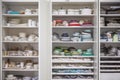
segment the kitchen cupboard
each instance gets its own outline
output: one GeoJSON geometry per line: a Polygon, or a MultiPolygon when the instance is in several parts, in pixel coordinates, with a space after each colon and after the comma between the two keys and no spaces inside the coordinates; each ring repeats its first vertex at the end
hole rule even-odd
{"type": "Polygon", "coordinates": [[[0,2],[1,8],[0,20],[1,19],[0,25],[1,23],[0,30],[0,53],[1,69],[0,73],[3,75],[0,75],[1,80],[5,80],[11,78],[25,78],[31,78],[41,80],[70,80],[98,80],[100,75],[100,80],[104,80],[109,79],[113,80],[118,80],[119,78],[118,76],[120,71],[119,62],[119,23],[119,8],[120,0],[100,0],[100,2],[97,0],[38,0],[40,1],[34,0],[27,0],[21,1],[17,0],[3,0],[0,2]],[[106,53],[105,48],[111,51],[106,53]],[[104,10],[108,9],[107,14],[104,10]],[[111,7],[112,11],[109,10],[111,7]],[[112,77],[112,73],[113,75],[115,77],[112,77]]]}
{"type": "Polygon", "coordinates": [[[100,35],[99,33],[100,37],[100,80],[107,80],[105,79],[114,80],[112,79],[117,80],[119,80],[120,69],[119,64],[120,66],[119,57],[120,59],[119,52],[120,50],[119,49],[120,45],[119,47],[119,36],[120,22],[119,24],[120,18],[120,14],[119,12],[120,8],[119,4],[120,6],[120,1],[118,0],[111,1],[113,0],[106,1],[102,0],[100,2],[100,27],[99,25],[100,29],[100,35]]]}
{"type": "Polygon", "coordinates": [[[52,47],[52,54],[51,52],[52,58],[51,56],[52,61],[51,62],[52,66],[52,70],[51,77],[52,75],[52,80],[80,80],[97,80],[98,78],[98,73],[97,75],[98,69],[98,46],[97,48],[98,44],[98,26],[97,22],[98,12],[96,7],[98,3],[97,4],[97,0],[85,0],[87,1],[79,0],[65,0],[61,1],[55,0],[51,0],[51,12],[50,17],[51,15],[51,22],[52,22],[51,26],[52,34],[51,33],[52,41],[51,39],[52,47]]]}
{"type": "Polygon", "coordinates": [[[7,0],[2,0],[1,3],[2,7],[2,11],[1,16],[2,17],[1,24],[1,33],[2,31],[1,37],[2,35],[1,42],[1,66],[2,70],[1,71],[1,80],[8,80],[13,79],[11,80],[20,79],[28,80],[32,79],[34,80],[38,80],[40,79],[39,74],[40,69],[39,68],[40,63],[39,60],[40,55],[39,44],[40,41],[39,36],[40,36],[39,29],[40,28],[39,23],[40,25],[39,18],[39,1],[35,0],[18,1],[14,0],[11,1],[7,0]]]}

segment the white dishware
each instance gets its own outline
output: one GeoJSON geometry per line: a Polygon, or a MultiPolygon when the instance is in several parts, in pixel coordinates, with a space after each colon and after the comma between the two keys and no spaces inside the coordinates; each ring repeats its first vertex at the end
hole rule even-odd
{"type": "Polygon", "coordinates": [[[20,68],[24,68],[24,62],[20,62],[20,68]]]}
{"type": "Polygon", "coordinates": [[[84,9],[80,9],[81,13],[81,14],[85,15],[89,15],[92,14],[92,9],[88,8],[82,8],[84,9]]]}
{"type": "Polygon", "coordinates": [[[23,80],[31,80],[31,77],[23,77],[23,80]]]}
{"type": "Polygon", "coordinates": [[[32,56],[33,55],[33,51],[29,50],[26,51],[27,56],[32,56]]]}
{"type": "Polygon", "coordinates": [[[28,22],[28,27],[32,27],[32,19],[29,19],[28,22]]]}
{"type": "Polygon", "coordinates": [[[31,25],[32,27],[36,27],[37,22],[32,20],[31,25]]]}
{"type": "Polygon", "coordinates": [[[7,23],[7,27],[10,27],[11,24],[9,23],[7,23]]]}
{"type": "Polygon", "coordinates": [[[13,38],[10,36],[5,36],[4,39],[6,41],[13,41],[13,38]]]}
{"type": "Polygon", "coordinates": [[[38,64],[34,64],[33,68],[34,66],[34,69],[38,69],[38,64]]]}
{"type": "Polygon", "coordinates": [[[30,37],[26,40],[30,41],[34,41],[34,38],[30,37]]]}
{"type": "Polygon", "coordinates": [[[74,42],[80,42],[81,40],[82,39],[78,37],[74,37],[70,39],[74,42]]]}
{"type": "Polygon", "coordinates": [[[74,36],[78,36],[78,38],[81,34],[78,32],[76,32],[72,35],[74,36]]]}
{"type": "Polygon", "coordinates": [[[65,15],[66,13],[66,9],[59,9],[58,11],[59,15],[65,15]]]}
{"type": "Polygon", "coordinates": [[[14,41],[18,41],[19,37],[18,36],[14,36],[12,37],[14,41]]]}
{"type": "Polygon", "coordinates": [[[117,55],[120,56],[120,50],[118,48],[117,53],[117,55]]]}
{"type": "Polygon", "coordinates": [[[26,33],[22,32],[20,32],[19,35],[19,37],[24,38],[26,37],[26,33]]]}
{"type": "Polygon", "coordinates": [[[36,14],[38,14],[38,9],[34,9],[36,10],[36,14]]]}
{"type": "Polygon", "coordinates": [[[4,68],[8,68],[8,64],[9,65],[7,62],[4,67],[4,68]]]}
{"type": "Polygon", "coordinates": [[[26,16],[27,15],[33,14],[32,13],[30,9],[26,9],[25,12],[26,16]]]}
{"type": "Polygon", "coordinates": [[[52,12],[53,15],[58,15],[59,14],[57,10],[53,10],[53,14],[52,12]]]}
{"type": "Polygon", "coordinates": [[[63,25],[66,26],[70,25],[69,24],[68,21],[63,21],[63,25]]]}
{"type": "Polygon", "coordinates": [[[72,15],[74,15],[74,9],[68,9],[67,12],[67,14],[72,15]]]}
{"type": "Polygon", "coordinates": [[[80,14],[80,10],[78,9],[74,9],[74,15],[79,15],[80,14]]]}
{"type": "Polygon", "coordinates": [[[9,78],[14,77],[13,74],[10,74],[6,76],[9,78]]]}
{"type": "Polygon", "coordinates": [[[32,66],[28,66],[27,64],[26,69],[31,69],[32,66]]]}
{"type": "Polygon", "coordinates": [[[27,38],[19,38],[18,42],[19,41],[27,41],[27,38]]]}
{"type": "Polygon", "coordinates": [[[10,19],[8,22],[11,24],[19,24],[21,20],[19,19],[10,19]]]}

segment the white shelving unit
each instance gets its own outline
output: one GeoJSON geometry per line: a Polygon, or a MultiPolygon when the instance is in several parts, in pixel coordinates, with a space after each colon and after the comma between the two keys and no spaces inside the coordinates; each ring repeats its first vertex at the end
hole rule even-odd
{"type": "Polygon", "coordinates": [[[40,48],[39,50],[40,44],[39,46],[40,38],[39,40],[40,32],[40,21],[39,23],[40,16],[39,11],[40,1],[36,0],[22,0],[24,1],[16,0],[2,0],[2,25],[1,29],[2,33],[2,51],[1,55],[2,61],[2,71],[1,75],[0,80],[6,80],[6,77],[7,79],[9,75],[12,75],[20,79],[23,79],[24,77],[37,78],[39,78],[35,80],[40,80],[40,59],[39,61],[40,53],[40,48]],[[14,40],[11,41],[7,40],[6,42],[5,37],[8,36],[19,36],[19,39],[23,37],[20,37],[20,33],[26,34],[25,37],[29,38],[30,34],[38,36],[38,40],[34,41],[28,41],[27,39],[25,40],[20,41],[14,40]],[[38,11],[38,14],[33,14],[35,13],[29,14],[23,14],[25,13],[16,14],[8,13],[8,11],[17,11],[22,12],[26,10],[26,9],[30,9],[38,11]],[[36,26],[28,26],[28,20],[31,20],[29,19],[36,21],[36,26]],[[20,21],[17,25],[16,23],[13,25],[11,25],[10,21],[13,19],[19,19],[20,21]],[[24,24],[26,25],[23,25],[24,24]]]}
{"type": "MultiPolygon", "coordinates": [[[[100,70],[102,77],[101,75],[101,79],[104,80],[106,80],[108,76],[115,74],[114,76],[110,76],[114,78],[109,78],[109,80],[113,80],[112,79],[116,80],[119,78],[117,78],[118,76],[116,75],[120,73],[119,69],[120,69],[119,67],[120,65],[120,59],[119,61],[120,56],[119,56],[117,51],[115,56],[113,53],[113,55],[109,55],[110,53],[110,49],[111,51],[110,47],[108,50],[108,47],[112,46],[112,49],[115,48],[118,50],[119,50],[118,47],[120,47],[119,45],[120,43],[119,39],[118,41],[101,41],[100,43],[101,47],[100,51],[101,49],[100,56],[100,70]],[[108,51],[106,52],[102,52],[103,50],[103,44],[106,48],[107,46],[108,51]],[[102,53],[105,53],[105,55],[102,55],[102,53]],[[107,77],[102,76],[105,75],[107,77]]],[[[118,33],[120,32],[116,31],[120,29],[120,26],[118,22],[118,25],[111,25],[111,26],[107,24],[113,22],[113,18],[114,20],[116,19],[120,19],[120,13],[117,13],[117,10],[116,13],[114,13],[115,11],[113,11],[111,10],[112,13],[110,13],[110,10],[110,9],[115,6],[119,6],[120,2],[119,0],[113,0],[115,1],[111,0],[106,1],[104,0],[100,0],[100,9],[101,9],[100,13],[100,17],[104,18],[104,21],[103,19],[99,22],[104,22],[104,26],[103,24],[100,24],[100,34],[102,34],[109,31],[116,32],[118,36],[118,33]],[[108,12],[107,9],[108,9],[109,9],[108,12]],[[106,9],[106,12],[105,10],[106,9]]]]}
{"type": "MultiPolygon", "coordinates": [[[[63,1],[55,0],[51,0],[51,6],[50,4],[51,9],[51,15],[50,13],[51,18],[51,22],[53,22],[55,20],[63,20],[70,22],[70,20],[78,20],[76,21],[83,19],[89,19],[92,23],[94,25],[84,26],[64,26],[58,25],[60,26],[53,26],[51,23],[51,26],[52,34],[57,33],[61,39],[62,32],[63,33],[68,33],[71,37],[74,32],[81,32],[85,30],[91,30],[93,32],[92,35],[93,40],[89,41],[80,41],[74,42],[76,41],[71,41],[53,40],[51,41],[52,47],[51,59],[52,68],[51,73],[52,79],[50,80],[80,80],[97,80],[98,78],[98,73],[97,75],[98,67],[97,60],[98,56],[97,49],[98,51],[97,42],[98,38],[97,37],[98,33],[97,33],[98,28],[97,21],[97,10],[95,6],[97,6],[97,0],[85,0],[87,1],[79,0],[61,0],[63,1]],[[80,55],[65,55],[65,53],[61,55],[59,54],[55,54],[54,52],[56,47],[62,48],[68,49],[69,47],[73,47],[77,49],[80,49],[84,50],[89,49],[89,48],[93,50],[93,55],[86,56],[80,55]],[[75,15],[67,14],[54,14],[52,13],[54,10],[63,9],[77,9],[88,7],[94,9],[94,13],[89,15],[79,14],[75,15]],[[71,72],[77,70],[82,70],[84,71],[83,72],[79,71],[77,72],[71,72]],[[90,61],[88,60],[82,60],[85,59],[90,59],[90,61]],[[65,70],[68,71],[72,71],[70,72],[65,72],[65,70]],[[73,79],[72,77],[77,77],[73,79]],[[87,70],[91,70],[89,71],[87,72],[87,70]],[[86,72],[84,72],[85,70],[86,70],[86,72]],[[83,77],[83,78],[80,77],[84,76],[83,77]],[[73,60],[74,59],[76,60],[73,60]],[[89,77],[91,78],[88,78],[89,77]]],[[[52,39],[53,39],[53,34],[52,37],[51,35],[52,39]]]]}

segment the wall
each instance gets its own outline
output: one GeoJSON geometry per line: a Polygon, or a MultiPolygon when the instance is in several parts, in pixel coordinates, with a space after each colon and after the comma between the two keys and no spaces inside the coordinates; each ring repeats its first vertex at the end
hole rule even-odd
{"type": "Polygon", "coordinates": [[[51,74],[51,56],[50,58],[51,54],[51,46],[50,48],[51,42],[49,41],[51,41],[50,37],[51,39],[51,29],[50,31],[51,27],[50,29],[51,26],[49,26],[50,24],[50,15],[49,17],[50,13],[50,10],[49,5],[50,7],[50,2],[47,0],[40,0],[40,7],[39,5],[40,9],[40,20],[39,18],[40,22],[40,27],[39,25],[40,29],[40,45],[39,43],[40,47],[39,50],[40,48],[40,80],[51,80],[51,76],[50,78],[51,74]]]}

